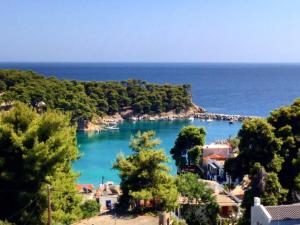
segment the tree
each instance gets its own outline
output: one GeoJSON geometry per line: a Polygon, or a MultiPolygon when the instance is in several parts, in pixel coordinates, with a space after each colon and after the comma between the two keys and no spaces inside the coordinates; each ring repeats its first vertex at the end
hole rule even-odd
{"type": "Polygon", "coordinates": [[[216,224],[217,216],[218,212],[218,208],[215,197],[212,190],[203,182],[198,180],[197,174],[189,173],[185,173],[179,175],[176,180],[177,187],[182,197],[187,198],[188,202],[182,206],[183,216],[187,223],[191,225],[206,224],[212,224],[210,225],[216,224]]]}
{"type": "Polygon", "coordinates": [[[46,103],[48,108],[61,110],[70,112],[72,117],[72,122],[81,122],[85,120],[91,120],[98,116],[109,115],[122,112],[128,109],[132,109],[135,114],[154,114],[173,110],[177,111],[186,110],[193,104],[191,102],[190,85],[165,85],[151,84],[144,81],[136,80],[130,80],[118,82],[114,81],[102,82],[91,82],[60,80],[54,77],[47,78],[39,75],[31,71],[9,70],[0,70],[0,102],[20,101],[35,106],[38,102],[42,101],[46,103]]]}
{"type": "Polygon", "coordinates": [[[294,167],[296,168],[296,173],[297,175],[295,179],[295,189],[298,191],[300,191],[300,151],[299,149],[297,159],[295,159],[293,163],[294,163],[294,167]]]}
{"type": "Polygon", "coordinates": [[[289,106],[282,107],[272,112],[267,121],[275,128],[274,132],[276,137],[281,140],[282,144],[280,151],[280,156],[284,158],[282,169],[279,174],[280,181],[284,187],[290,190],[289,197],[290,201],[293,201],[292,196],[292,191],[296,188],[295,183],[295,178],[300,176],[300,169],[299,164],[295,164],[293,163],[297,158],[300,147],[300,98],[295,100],[293,104],[289,106]]]}
{"type": "Polygon", "coordinates": [[[128,210],[130,206],[137,210],[143,210],[143,206],[138,207],[141,201],[152,202],[150,209],[157,210],[169,210],[174,208],[177,204],[178,194],[174,179],[169,173],[169,169],[166,164],[168,159],[163,150],[155,149],[160,142],[158,138],[156,140],[154,131],[149,131],[143,133],[139,132],[132,138],[130,146],[132,149],[133,153],[126,157],[122,154],[118,155],[117,159],[112,168],[119,170],[119,175],[121,179],[121,188],[123,193],[120,199],[120,205],[128,210]]]}
{"type": "Polygon", "coordinates": [[[83,214],[83,218],[89,218],[98,214],[99,214],[100,205],[97,201],[93,200],[89,200],[85,201],[82,205],[81,203],[80,207],[83,214]]]}
{"type": "Polygon", "coordinates": [[[78,210],[78,205],[81,200],[74,191],[76,175],[72,172],[71,165],[72,161],[78,158],[79,153],[76,144],[75,128],[70,126],[70,117],[66,116],[61,113],[53,111],[48,111],[43,114],[38,114],[31,108],[23,104],[15,104],[13,109],[8,112],[2,112],[0,116],[0,191],[0,202],[7,204],[0,204],[0,219],[7,219],[18,224],[44,224],[47,205],[46,204],[46,188],[47,184],[52,185],[53,191],[53,218],[59,220],[56,222],[67,222],[64,224],[69,224],[79,217],[78,210]],[[60,197],[57,193],[61,193],[60,197]],[[61,198],[64,194],[65,198],[61,198]]]}
{"type": "Polygon", "coordinates": [[[185,165],[191,162],[187,162],[188,160],[187,154],[189,150],[196,146],[199,146],[200,148],[204,145],[206,132],[205,132],[204,128],[198,128],[194,126],[187,126],[182,128],[176,139],[174,147],[172,148],[170,152],[178,167],[185,165]]]}
{"type": "Polygon", "coordinates": [[[188,150],[187,155],[188,153],[188,164],[197,165],[199,165],[201,160],[202,154],[203,151],[202,146],[196,145],[198,146],[195,146],[188,150]]]}
{"type": "Polygon", "coordinates": [[[250,214],[251,206],[253,206],[254,201],[254,197],[260,197],[263,205],[277,205],[286,202],[287,190],[282,187],[279,181],[277,174],[273,172],[267,173],[263,166],[260,165],[260,163],[255,163],[251,171],[250,172],[250,176],[251,182],[250,186],[245,193],[242,205],[245,209],[242,221],[243,224],[250,224],[250,214]]]}
{"type": "Polygon", "coordinates": [[[277,138],[273,132],[274,128],[264,119],[252,119],[244,122],[243,125],[238,134],[239,141],[239,155],[234,159],[228,160],[225,164],[225,170],[229,173],[234,177],[241,177],[246,174],[249,174],[255,163],[260,163],[268,171],[273,172],[271,171],[278,172],[281,170],[281,166],[283,159],[279,156],[279,152],[281,145],[281,141],[277,138]]]}

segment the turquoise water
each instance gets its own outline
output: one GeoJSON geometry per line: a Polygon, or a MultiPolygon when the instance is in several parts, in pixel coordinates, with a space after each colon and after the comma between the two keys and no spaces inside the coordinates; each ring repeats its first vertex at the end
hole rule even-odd
{"type": "Polygon", "coordinates": [[[154,130],[158,136],[162,140],[160,147],[164,149],[167,154],[170,158],[170,165],[173,175],[176,171],[174,162],[171,158],[169,152],[173,145],[179,131],[183,126],[192,124],[196,126],[201,126],[205,127],[207,132],[206,143],[209,143],[213,141],[227,138],[236,135],[241,126],[241,123],[235,123],[231,125],[225,121],[219,121],[209,122],[197,120],[192,121],[186,120],[177,120],[175,121],[151,121],[125,122],[119,125],[119,130],[106,131],[99,133],[89,133],[79,132],[77,135],[77,139],[79,148],[83,155],[74,165],[74,169],[82,174],[81,175],[78,180],[79,183],[91,183],[97,186],[101,181],[101,177],[104,176],[106,181],[110,180],[116,183],[120,182],[117,171],[111,169],[112,165],[115,160],[118,153],[130,154],[131,152],[128,146],[130,141],[130,137],[138,131],[154,130]]]}

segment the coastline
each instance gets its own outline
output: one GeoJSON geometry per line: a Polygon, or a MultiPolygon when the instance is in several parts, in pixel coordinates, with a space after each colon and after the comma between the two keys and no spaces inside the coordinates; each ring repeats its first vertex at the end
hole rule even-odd
{"type": "Polygon", "coordinates": [[[108,127],[114,129],[115,126],[125,120],[137,121],[142,120],[154,121],[163,120],[183,120],[188,119],[192,120],[194,119],[223,121],[236,122],[241,122],[247,119],[260,118],[257,116],[233,115],[229,114],[224,114],[208,112],[203,108],[195,104],[191,104],[193,105],[187,110],[178,113],[173,110],[168,112],[164,112],[157,114],[133,114],[133,111],[129,109],[120,113],[115,114],[110,116],[99,117],[93,121],[87,121],[79,126],[78,127],[78,131],[95,132],[100,132],[104,130],[108,127]]]}

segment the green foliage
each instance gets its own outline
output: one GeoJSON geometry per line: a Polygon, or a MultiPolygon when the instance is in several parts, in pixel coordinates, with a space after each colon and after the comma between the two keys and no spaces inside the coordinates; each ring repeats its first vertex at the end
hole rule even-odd
{"type": "Polygon", "coordinates": [[[188,225],[184,219],[179,219],[175,217],[172,217],[172,221],[173,221],[172,225],[188,225]]]}
{"type": "Polygon", "coordinates": [[[249,174],[255,163],[258,162],[269,171],[279,171],[281,167],[282,160],[278,154],[280,149],[281,143],[279,139],[275,137],[275,134],[273,133],[274,129],[266,120],[262,119],[252,119],[244,122],[242,127],[238,134],[238,138],[240,139],[239,148],[240,153],[237,158],[233,159],[227,161],[225,165],[225,170],[230,173],[234,177],[241,177],[245,174],[249,174]]]}
{"type": "Polygon", "coordinates": [[[46,185],[50,184],[58,191],[53,193],[53,213],[54,219],[61,219],[68,224],[78,218],[77,212],[78,210],[77,205],[81,200],[75,193],[71,191],[75,190],[75,183],[76,175],[72,172],[71,167],[72,161],[78,158],[78,150],[76,146],[76,133],[75,128],[70,126],[70,118],[58,112],[52,111],[48,111],[40,115],[24,104],[15,104],[14,108],[8,112],[2,112],[0,116],[0,189],[0,202],[6,202],[11,204],[0,204],[0,218],[4,219],[8,218],[17,224],[23,224],[27,222],[31,224],[41,224],[45,221],[46,199],[46,185]],[[16,211],[17,215],[12,216],[16,211]]]}
{"type": "Polygon", "coordinates": [[[170,151],[173,158],[176,162],[176,165],[179,167],[188,163],[187,161],[196,161],[198,156],[200,155],[200,148],[204,145],[206,132],[205,132],[204,128],[200,128],[193,126],[187,126],[182,128],[176,139],[174,147],[170,151]],[[189,149],[191,151],[190,153],[191,159],[190,157],[191,160],[187,156],[189,149]],[[195,146],[200,146],[195,149],[191,150],[195,146]],[[196,153],[198,154],[193,154],[196,153]]]}
{"type": "Polygon", "coordinates": [[[152,131],[142,133],[138,132],[132,139],[130,145],[133,151],[133,154],[126,157],[122,154],[118,155],[117,159],[112,168],[119,170],[119,175],[121,179],[121,188],[123,193],[120,199],[120,205],[126,209],[127,209],[131,206],[138,210],[143,210],[143,207],[137,207],[139,200],[143,200],[155,202],[152,209],[159,210],[168,210],[172,209],[176,206],[178,194],[173,177],[169,175],[169,169],[166,165],[168,159],[163,150],[159,150],[155,149],[159,143],[159,139],[155,139],[155,133],[152,131]]]}
{"type": "Polygon", "coordinates": [[[202,158],[202,153],[203,151],[202,146],[196,145],[198,146],[195,146],[188,150],[187,155],[188,153],[188,160],[189,164],[195,165],[199,165],[200,164],[201,156],[202,158]]]}
{"type": "Polygon", "coordinates": [[[213,192],[204,182],[200,181],[198,181],[198,178],[196,174],[191,173],[187,172],[189,173],[184,173],[179,175],[176,180],[176,183],[178,190],[182,196],[187,198],[189,202],[190,203],[194,203],[198,204],[202,203],[207,204],[215,201],[215,199],[213,196],[213,192]]]}
{"type": "Polygon", "coordinates": [[[277,138],[281,139],[282,145],[280,151],[280,156],[284,158],[284,161],[282,165],[282,169],[279,174],[280,181],[283,186],[291,191],[296,188],[295,181],[297,181],[296,177],[300,175],[300,168],[299,164],[295,164],[294,162],[297,158],[300,148],[300,99],[296,99],[294,103],[290,106],[282,107],[272,112],[269,118],[268,117],[268,122],[275,128],[274,132],[277,138]]]}
{"type": "Polygon", "coordinates": [[[83,218],[89,218],[94,216],[98,214],[99,214],[100,206],[100,205],[97,201],[93,200],[88,200],[86,201],[81,205],[80,206],[83,216],[83,218]]]}
{"type": "Polygon", "coordinates": [[[57,109],[71,112],[72,120],[78,122],[82,122],[86,120],[92,120],[93,117],[124,111],[126,109],[131,108],[135,114],[154,114],[174,110],[178,112],[189,108],[192,104],[191,102],[190,85],[160,85],[148,83],[138,80],[131,80],[119,82],[110,81],[108,82],[84,82],[63,80],[59,80],[53,77],[47,78],[30,71],[8,70],[0,70],[0,93],[5,92],[0,98],[1,101],[9,102],[17,100],[35,106],[38,102],[42,101],[46,103],[48,108],[57,109]]]}
{"type": "Polygon", "coordinates": [[[293,161],[294,168],[296,169],[296,174],[298,174],[295,179],[295,187],[297,191],[300,191],[300,150],[299,149],[298,154],[297,158],[293,161]]]}
{"type": "Polygon", "coordinates": [[[250,207],[253,203],[253,196],[261,197],[263,204],[268,205],[275,205],[295,201],[293,197],[293,192],[300,189],[300,107],[300,99],[298,99],[291,105],[274,110],[267,119],[256,119],[245,121],[238,135],[240,140],[239,147],[240,153],[237,158],[227,160],[225,164],[225,169],[232,177],[241,177],[246,174],[251,174],[251,187],[246,193],[244,199],[243,204],[246,209],[244,216],[240,224],[249,224],[250,212],[250,207]]]}
{"type": "Polygon", "coordinates": [[[9,222],[5,220],[5,221],[0,220],[0,225],[14,225],[14,224],[9,222]]]}
{"type": "Polygon", "coordinates": [[[242,205],[245,209],[242,222],[245,224],[250,224],[250,210],[253,205],[254,197],[260,197],[263,205],[277,205],[286,202],[287,190],[282,187],[278,179],[277,174],[273,172],[267,173],[263,167],[259,163],[255,163],[255,164],[250,172],[251,188],[246,191],[245,194],[242,205]]]}
{"type": "Polygon", "coordinates": [[[239,145],[240,141],[238,137],[233,137],[235,138],[231,138],[228,140],[230,145],[231,145],[232,149],[237,149],[239,145]]]}
{"type": "Polygon", "coordinates": [[[188,203],[183,205],[182,206],[182,215],[189,225],[212,224],[210,225],[216,224],[217,217],[219,208],[216,202],[215,196],[213,195],[213,191],[203,182],[198,180],[197,174],[189,173],[185,173],[179,175],[176,180],[177,187],[182,197],[188,198],[188,203]]]}

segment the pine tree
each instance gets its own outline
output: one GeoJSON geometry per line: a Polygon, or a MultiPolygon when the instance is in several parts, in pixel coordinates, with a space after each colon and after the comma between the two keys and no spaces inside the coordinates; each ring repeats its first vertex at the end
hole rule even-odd
{"type": "Polygon", "coordinates": [[[144,133],[139,132],[132,138],[130,146],[132,149],[133,153],[126,157],[122,154],[118,155],[117,159],[112,168],[119,170],[119,175],[121,179],[121,188],[123,192],[119,204],[128,210],[130,206],[137,210],[143,209],[143,206],[139,207],[139,203],[142,201],[152,203],[151,207],[148,207],[152,210],[167,210],[174,209],[177,203],[178,194],[173,177],[169,173],[170,170],[166,164],[169,160],[162,149],[156,149],[160,142],[159,139],[155,139],[155,134],[152,130],[144,133]]]}
{"type": "Polygon", "coordinates": [[[71,162],[78,158],[79,154],[76,145],[76,133],[75,128],[70,126],[70,117],[66,116],[59,112],[51,111],[39,114],[25,104],[15,104],[13,109],[7,112],[2,112],[0,117],[0,202],[5,204],[0,204],[0,219],[6,219],[17,224],[44,224],[45,218],[46,202],[46,187],[49,183],[53,188],[53,219],[65,224],[69,224],[80,216],[78,209],[80,200],[75,191],[75,182],[76,176],[72,171],[71,166],[71,162]]]}

